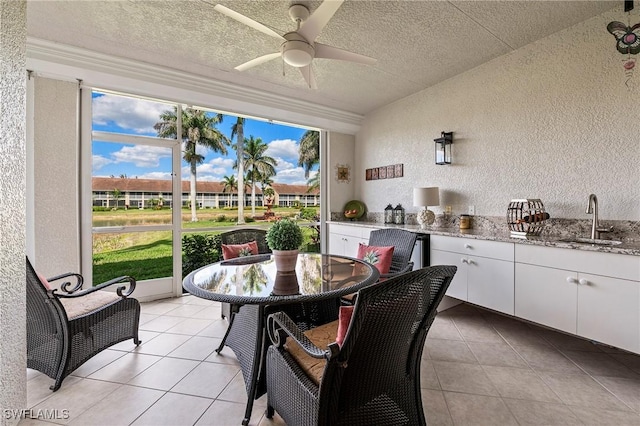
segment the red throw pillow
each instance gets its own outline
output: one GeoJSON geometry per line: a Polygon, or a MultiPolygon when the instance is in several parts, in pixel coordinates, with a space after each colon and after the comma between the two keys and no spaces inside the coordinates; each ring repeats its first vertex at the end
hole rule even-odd
{"type": "Polygon", "coordinates": [[[226,260],[244,256],[257,255],[258,251],[257,243],[256,241],[252,241],[248,243],[234,245],[230,244],[228,245],[222,244],[223,259],[226,260]]]}
{"type": "Polygon", "coordinates": [[[341,346],[342,346],[345,336],[349,327],[350,322],[353,314],[354,306],[340,306],[339,311],[338,327],[337,331],[336,342],[341,346]]]}
{"type": "Polygon", "coordinates": [[[37,275],[44,286],[47,290],[51,290],[51,286],[47,279],[41,274],[39,272],[35,272],[37,273],[37,275]]]}
{"type": "Polygon", "coordinates": [[[390,268],[394,249],[394,246],[384,246],[380,247],[374,246],[370,246],[360,243],[359,244],[357,258],[365,261],[375,266],[381,274],[387,274],[390,268]]]}

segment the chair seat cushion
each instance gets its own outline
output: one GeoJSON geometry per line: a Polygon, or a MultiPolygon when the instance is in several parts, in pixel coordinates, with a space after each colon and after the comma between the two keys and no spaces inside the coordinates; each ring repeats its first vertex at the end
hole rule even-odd
{"type": "Polygon", "coordinates": [[[353,314],[354,306],[340,306],[339,311],[339,315],[337,331],[336,336],[336,341],[341,347],[349,327],[351,320],[353,314]]]}
{"type": "MultiPolygon", "coordinates": [[[[318,386],[322,378],[326,362],[326,359],[320,359],[309,356],[293,339],[287,338],[284,346],[288,353],[294,358],[301,368],[314,383],[318,386]]],[[[324,349],[330,344],[336,341],[339,319],[304,332],[307,337],[312,342],[318,347],[324,349]]]]}
{"type": "Polygon", "coordinates": [[[222,244],[223,259],[227,260],[239,257],[246,256],[255,255],[259,254],[258,250],[257,241],[253,241],[243,244],[222,244]]]}
{"type": "Polygon", "coordinates": [[[99,309],[102,307],[115,302],[122,298],[115,293],[107,291],[95,291],[84,296],[73,298],[59,298],[65,310],[69,320],[79,317],[99,309]]]}

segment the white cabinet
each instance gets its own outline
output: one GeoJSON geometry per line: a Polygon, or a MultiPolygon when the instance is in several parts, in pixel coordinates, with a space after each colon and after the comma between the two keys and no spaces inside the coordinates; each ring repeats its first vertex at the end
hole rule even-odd
{"type": "Polygon", "coordinates": [[[640,352],[640,257],[634,256],[525,245],[516,245],[515,315],[542,324],[600,342],[638,353],[640,352]]]}
{"type": "Polygon", "coordinates": [[[447,292],[448,296],[463,300],[498,311],[513,315],[514,311],[514,244],[511,243],[432,235],[431,240],[431,265],[445,264],[456,265],[458,270],[447,292]]]}
{"type": "Polygon", "coordinates": [[[376,228],[329,223],[329,246],[328,253],[352,257],[356,257],[357,255],[359,243],[365,244],[368,242],[370,231],[376,228]]]}

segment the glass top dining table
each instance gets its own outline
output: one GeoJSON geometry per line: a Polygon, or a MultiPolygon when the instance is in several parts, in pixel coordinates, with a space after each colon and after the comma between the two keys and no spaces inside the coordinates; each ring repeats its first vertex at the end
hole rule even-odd
{"type": "Polygon", "coordinates": [[[249,256],[213,263],[190,273],[183,279],[183,287],[194,296],[231,304],[233,312],[224,344],[233,350],[240,364],[248,396],[247,406],[242,424],[248,425],[254,401],[266,392],[264,380],[264,359],[269,342],[266,336],[266,318],[269,314],[283,310],[304,330],[337,319],[341,297],[377,282],[379,275],[377,268],[364,261],[344,256],[314,253],[299,253],[294,271],[286,272],[278,271],[272,254],[249,256]]]}

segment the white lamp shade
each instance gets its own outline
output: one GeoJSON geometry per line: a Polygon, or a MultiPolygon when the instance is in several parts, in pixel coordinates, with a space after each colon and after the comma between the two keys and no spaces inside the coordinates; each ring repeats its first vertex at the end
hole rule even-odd
{"type": "Polygon", "coordinates": [[[437,206],[440,204],[439,197],[439,187],[426,187],[424,188],[413,188],[413,206],[437,206]]]}

